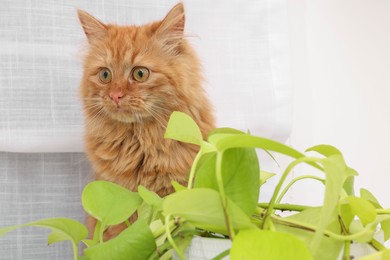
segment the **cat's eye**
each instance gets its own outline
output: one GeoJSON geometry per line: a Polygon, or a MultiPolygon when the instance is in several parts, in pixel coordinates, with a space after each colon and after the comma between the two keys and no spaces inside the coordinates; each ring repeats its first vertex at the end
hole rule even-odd
{"type": "Polygon", "coordinates": [[[132,78],[136,81],[140,82],[144,82],[149,78],[150,72],[146,67],[142,67],[138,66],[140,67],[135,67],[132,71],[132,78]]]}
{"type": "Polygon", "coordinates": [[[111,71],[107,68],[102,68],[99,72],[99,79],[102,83],[106,84],[110,82],[112,78],[112,76],[111,71]]]}

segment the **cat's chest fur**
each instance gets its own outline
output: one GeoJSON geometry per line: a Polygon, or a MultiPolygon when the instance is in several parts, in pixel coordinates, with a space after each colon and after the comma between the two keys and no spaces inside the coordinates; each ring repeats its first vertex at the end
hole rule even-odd
{"type": "Polygon", "coordinates": [[[156,192],[160,195],[164,196],[172,191],[171,181],[174,180],[185,184],[191,163],[197,151],[197,147],[175,141],[164,139],[164,128],[157,124],[151,124],[144,125],[117,125],[113,124],[105,126],[105,129],[96,129],[92,132],[87,132],[86,137],[87,141],[86,146],[88,155],[93,164],[97,179],[111,181],[117,183],[134,191],[137,190],[138,185],[142,185],[156,192]]]}

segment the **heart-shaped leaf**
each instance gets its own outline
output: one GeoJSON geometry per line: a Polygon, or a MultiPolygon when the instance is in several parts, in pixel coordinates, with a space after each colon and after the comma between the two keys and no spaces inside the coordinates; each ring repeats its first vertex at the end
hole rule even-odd
{"type": "Polygon", "coordinates": [[[188,115],[182,112],[175,111],[171,114],[166,130],[164,138],[167,138],[187,143],[193,143],[191,144],[201,145],[203,140],[201,131],[193,119],[188,115]]]}
{"type": "Polygon", "coordinates": [[[261,186],[267,182],[267,180],[276,175],[275,173],[272,173],[262,170],[260,172],[260,186],[261,186]]]}
{"type": "MultiPolygon", "coordinates": [[[[344,244],[344,241],[336,240],[329,237],[324,236],[320,242],[320,246],[321,250],[311,252],[314,259],[319,260],[333,259],[337,259],[344,244]]],[[[304,210],[299,213],[293,215],[285,218],[286,221],[293,220],[295,223],[308,224],[315,227],[318,224],[321,217],[322,207],[312,207],[304,210]]],[[[275,226],[277,231],[286,232],[295,236],[300,239],[309,247],[313,238],[314,234],[314,230],[308,230],[292,227],[288,225],[277,224],[275,226]]],[[[326,228],[328,230],[338,234],[341,234],[340,224],[338,220],[337,216],[332,216],[334,217],[326,228]]]]}
{"type": "MultiPolygon", "coordinates": [[[[225,195],[230,199],[238,206],[249,216],[254,212],[258,201],[260,184],[259,175],[259,167],[257,155],[253,148],[233,148],[223,152],[222,171],[222,176],[225,195]]],[[[218,191],[219,190],[216,178],[216,155],[214,154],[205,155],[200,162],[196,174],[195,183],[195,187],[209,188],[218,191]]]]}
{"type": "Polygon", "coordinates": [[[348,196],[343,199],[343,202],[347,202],[347,204],[349,207],[352,214],[358,216],[361,221],[362,221],[363,225],[365,225],[375,220],[377,215],[375,207],[368,201],[362,198],[360,198],[352,196],[348,196]]]}
{"type": "Polygon", "coordinates": [[[48,228],[52,231],[48,237],[48,244],[50,244],[61,241],[66,241],[68,240],[72,242],[73,250],[76,258],[78,254],[78,245],[81,240],[86,238],[88,234],[88,230],[84,225],[79,222],[75,220],[64,218],[54,218],[50,219],[44,219],[20,225],[4,228],[0,229],[0,236],[5,234],[18,228],[29,226],[33,226],[37,227],[48,228]]]}
{"type": "Polygon", "coordinates": [[[321,212],[321,216],[318,224],[317,229],[310,246],[312,252],[317,252],[324,232],[326,228],[330,223],[331,220],[334,219],[337,214],[337,207],[339,199],[340,194],[343,189],[344,184],[347,178],[351,173],[346,165],[342,156],[338,154],[336,154],[325,158],[321,161],[324,167],[324,171],[326,176],[325,183],[325,193],[323,205],[321,212]]]}
{"type": "Polygon", "coordinates": [[[152,254],[156,248],[156,244],[152,233],[148,226],[145,222],[138,220],[132,225],[128,228],[123,231],[116,237],[112,239],[107,242],[99,244],[93,247],[88,248],[84,250],[84,254],[91,260],[129,260],[127,259],[141,260],[148,259],[152,254]]]}
{"type": "Polygon", "coordinates": [[[139,186],[138,189],[138,193],[143,200],[149,205],[156,209],[157,211],[161,210],[162,206],[162,198],[158,196],[155,192],[150,191],[143,186],[139,186]]]}
{"type": "Polygon", "coordinates": [[[232,260],[251,259],[265,259],[280,260],[291,259],[308,260],[313,259],[306,245],[299,239],[292,235],[286,233],[282,233],[264,230],[241,230],[235,238],[230,252],[230,256],[232,260]]]}
{"type": "Polygon", "coordinates": [[[366,189],[362,188],[360,190],[360,197],[369,201],[375,206],[375,208],[381,209],[382,207],[378,201],[372,193],[366,189]]]}
{"type": "Polygon", "coordinates": [[[120,224],[125,221],[136,211],[138,206],[142,203],[142,200],[138,194],[113,183],[105,181],[95,181],[88,184],[84,189],[82,195],[82,204],[86,212],[98,220],[102,222],[104,226],[120,224]]]}
{"type": "MultiPolygon", "coordinates": [[[[214,190],[205,188],[195,188],[197,189],[185,190],[166,196],[163,203],[163,213],[166,215],[178,216],[185,219],[195,226],[202,229],[223,234],[228,234],[228,230],[226,226],[225,213],[221,203],[221,199],[219,193],[214,190]]],[[[236,230],[256,228],[247,215],[234,203],[228,199],[226,213],[229,217],[233,227],[236,230]]]]}

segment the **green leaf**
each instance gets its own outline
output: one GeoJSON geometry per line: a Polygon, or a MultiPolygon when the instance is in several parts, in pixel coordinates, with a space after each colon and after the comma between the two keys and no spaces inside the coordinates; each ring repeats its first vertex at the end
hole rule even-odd
{"type": "Polygon", "coordinates": [[[175,242],[179,250],[179,251],[183,252],[187,249],[191,242],[193,237],[192,235],[188,234],[179,233],[177,236],[177,239],[175,239],[175,242]]]}
{"type": "Polygon", "coordinates": [[[69,240],[73,242],[74,244],[78,244],[80,241],[88,236],[88,231],[86,227],[78,221],[70,219],[64,218],[52,218],[50,219],[44,219],[24,224],[0,229],[0,236],[1,236],[9,232],[19,228],[30,226],[48,228],[52,230],[52,234],[49,234],[48,241],[49,244],[60,241],[69,240]]]}
{"type": "Polygon", "coordinates": [[[340,201],[340,215],[343,222],[346,228],[349,228],[350,225],[354,219],[355,215],[352,211],[348,201],[342,201],[344,200],[340,201]]]}
{"type": "Polygon", "coordinates": [[[4,228],[0,229],[0,236],[5,234],[18,228],[29,226],[48,228],[52,231],[48,237],[48,243],[49,245],[56,242],[70,240],[72,244],[75,260],[78,255],[78,249],[77,247],[80,241],[88,236],[88,230],[84,225],[77,221],[71,219],[63,218],[53,218],[51,219],[44,219],[20,225],[4,228]]]}
{"type": "Polygon", "coordinates": [[[365,227],[363,226],[361,221],[357,219],[352,221],[349,227],[349,230],[351,234],[360,234],[359,237],[355,238],[354,241],[361,243],[366,243],[370,241],[371,241],[374,236],[375,232],[372,228],[365,227]]]}
{"type": "MultiPolygon", "coordinates": [[[[228,133],[216,133],[214,134],[209,136],[207,140],[209,143],[215,146],[215,144],[219,142],[219,141],[224,139],[225,138],[229,137],[236,136],[236,134],[228,133]]],[[[241,135],[243,134],[238,134],[241,135]]]]}
{"type": "Polygon", "coordinates": [[[314,151],[327,157],[334,155],[342,155],[340,151],[336,148],[330,145],[326,145],[322,144],[324,145],[318,145],[307,149],[306,152],[313,151],[314,151]]]}
{"type": "Polygon", "coordinates": [[[343,188],[347,194],[349,196],[353,196],[355,195],[354,188],[354,183],[355,175],[351,175],[354,173],[358,174],[353,169],[349,168],[348,167],[348,171],[352,174],[349,175],[345,181],[343,188]]]}
{"type": "Polygon", "coordinates": [[[369,255],[367,255],[363,257],[359,258],[359,260],[379,260],[377,259],[386,260],[390,260],[390,250],[388,249],[382,251],[373,253],[369,255]]]}
{"type": "Polygon", "coordinates": [[[262,170],[260,172],[260,186],[261,186],[266,183],[267,180],[276,175],[275,173],[272,173],[262,170]]]}
{"type": "Polygon", "coordinates": [[[214,145],[209,143],[205,141],[202,141],[201,148],[199,152],[202,155],[209,153],[212,153],[216,152],[216,149],[214,145]]]}
{"type": "Polygon", "coordinates": [[[209,154],[204,154],[199,161],[198,165],[197,166],[195,177],[194,187],[197,188],[208,188],[216,190],[218,190],[218,186],[216,178],[216,153],[207,153],[209,154]]]}
{"type": "MultiPolygon", "coordinates": [[[[257,205],[259,194],[260,183],[259,182],[259,167],[257,155],[255,150],[251,148],[235,148],[224,151],[223,155],[222,164],[222,172],[223,184],[226,196],[230,199],[237,205],[249,216],[253,213],[257,205]]],[[[216,178],[216,156],[214,152],[213,154],[206,155],[200,160],[195,179],[195,187],[200,187],[213,189],[219,192],[219,190],[216,178]]]]}
{"type": "Polygon", "coordinates": [[[309,259],[313,259],[308,249],[302,241],[295,237],[289,234],[262,230],[241,230],[235,238],[230,253],[231,260],[252,259],[270,259],[274,260],[297,259],[304,260],[309,259]]]}
{"type": "Polygon", "coordinates": [[[324,201],[317,229],[310,246],[312,252],[317,252],[320,243],[325,229],[329,224],[332,219],[334,219],[337,214],[337,207],[340,194],[343,188],[345,182],[350,173],[351,173],[346,165],[342,156],[338,154],[336,154],[325,158],[321,161],[324,167],[324,171],[326,176],[325,183],[325,192],[324,201]]]}
{"type": "MultiPolygon", "coordinates": [[[[173,252],[175,250],[171,249],[166,252],[160,257],[159,256],[159,260],[172,260],[173,252]]],[[[149,258],[151,259],[147,259],[150,260],[154,260],[154,258],[149,258]]]]}
{"type": "MultiPolygon", "coordinates": [[[[259,148],[264,150],[277,152],[294,158],[300,158],[305,157],[305,155],[294,149],[288,146],[278,142],[266,138],[254,136],[247,134],[235,134],[237,135],[230,134],[232,135],[227,135],[223,138],[219,138],[218,142],[214,143],[218,151],[223,151],[232,148],[244,147],[251,148],[259,148]]],[[[309,162],[309,164],[317,168],[322,169],[315,163],[309,162]]]]}
{"type": "Polygon", "coordinates": [[[165,134],[165,138],[171,139],[187,143],[193,143],[191,144],[201,145],[203,140],[201,131],[193,119],[188,115],[182,112],[175,111],[171,114],[166,130],[165,134]]]}
{"type": "Polygon", "coordinates": [[[372,193],[366,189],[362,188],[360,190],[360,197],[369,201],[373,204],[375,208],[381,209],[382,207],[378,201],[372,193]]]}
{"type": "Polygon", "coordinates": [[[68,234],[64,233],[63,232],[56,229],[53,229],[51,233],[48,236],[48,245],[50,245],[54,243],[63,241],[70,240],[68,234]]]}
{"type": "Polygon", "coordinates": [[[149,224],[156,219],[157,219],[158,214],[157,213],[154,209],[154,207],[153,207],[148,204],[144,202],[138,207],[137,212],[138,219],[142,219],[143,220],[148,224],[149,224]]]}
{"type": "Polygon", "coordinates": [[[359,218],[362,222],[364,226],[365,225],[375,220],[377,215],[375,207],[368,201],[364,199],[356,197],[350,196],[343,198],[343,201],[347,201],[351,211],[351,213],[359,217],[359,218]]]}
{"type": "Polygon", "coordinates": [[[390,237],[390,220],[386,220],[381,222],[381,227],[384,233],[384,241],[387,241],[390,237]]]}
{"type": "Polygon", "coordinates": [[[224,138],[219,140],[216,144],[217,149],[220,151],[226,150],[231,148],[240,147],[260,148],[276,152],[290,156],[294,158],[300,158],[305,156],[305,155],[290,147],[281,143],[265,138],[250,135],[246,134],[242,134],[238,135],[228,135],[224,138]]]}
{"type": "Polygon", "coordinates": [[[138,187],[138,193],[140,196],[147,204],[151,206],[158,211],[160,211],[162,208],[162,198],[154,192],[150,191],[143,186],[141,185],[139,186],[138,187]]]}
{"type": "Polygon", "coordinates": [[[136,211],[138,206],[142,203],[142,200],[138,194],[130,191],[116,184],[105,181],[95,181],[88,184],[84,189],[82,195],[82,204],[87,213],[103,223],[103,226],[120,224],[125,221],[136,211]]]}
{"type": "Polygon", "coordinates": [[[92,239],[83,239],[82,241],[86,247],[90,247],[94,246],[100,242],[98,241],[96,241],[92,239]]]}
{"type": "Polygon", "coordinates": [[[360,243],[365,243],[371,241],[374,236],[375,232],[377,229],[378,224],[381,224],[389,220],[390,220],[390,215],[377,215],[376,219],[372,222],[369,223],[365,226],[364,227],[359,219],[357,219],[352,222],[350,226],[350,233],[355,236],[354,241],[356,241],[360,243]]]}
{"type": "Polygon", "coordinates": [[[382,251],[382,260],[390,260],[390,250],[389,249],[385,249],[387,250],[382,251]]]}
{"type": "Polygon", "coordinates": [[[276,165],[280,168],[280,165],[273,154],[269,151],[267,149],[263,149],[264,152],[274,161],[276,165]]]}
{"type": "MultiPolygon", "coordinates": [[[[172,259],[173,251],[175,250],[171,249],[170,249],[161,256],[160,257],[158,260],[172,260],[173,258],[172,259]]],[[[149,258],[151,259],[147,259],[150,260],[154,260],[154,258],[149,258]]]]}
{"type": "Polygon", "coordinates": [[[186,187],[175,181],[172,181],[171,183],[176,192],[182,191],[183,190],[187,190],[187,187],[186,187]]]}
{"type": "MultiPolygon", "coordinates": [[[[306,152],[313,151],[314,151],[327,157],[333,156],[334,155],[338,155],[342,157],[342,153],[336,148],[330,145],[317,145],[306,150],[306,152]]],[[[348,176],[344,183],[343,187],[349,196],[353,196],[354,194],[354,176],[358,175],[356,171],[354,169],[347,167],[348,176]]]]}
{"type": "Polygon", "coordinates": [[[161,246],[165,241],[166,243],[167,236],[165,230],[165,228],[163,222],[159,219],[155,220],[148,226],[154,235],[157,247],[161,246]],[[164,229],[163,231],[161,230],[164,229]]]}
{"type": "Polygon", "coordinates": [[[230,199],[237,205],[249,216],[255,211],[258,202],[260,185],[259,176],[259,171],[260,173],[258,158],[255,149],[249,148],[234,148],[225,151],[223,154],[222,163],[222,177],[226,196],[230,199]]]}
{"type": "MultiPolygon", "coordinates": [[[[314,259],[318,260],[337,259],[343,247],[344,243],[343,241],[339,241],[325,236],[320,240],[320,246],[321,250],[315,251],[311,251],[314,259]]],[[[300,223],[303,225],[307,225],[316,226],[321,218],[322,207],[314,207],[312,208],[308,208],[298,213],[288,217],[284,218],[287,221],[294,221],[294,223],[300,223]]],[[[282,232],[288,233],[293,235],[300,239],[309,247],[313,239],[314,235],[314,230],[302,229],[286,223],[285,224],[275,223],[275,227],[277,231],[282,232]]],[[[335,233],[340,234],[341,232],[340,224],[336,215],[330,222],[326,229],[335,233]]]]}
{"type": "Polygon", "coordinates": [[[155,241],[152,233],[146,223],[143,221],[138,220],[132,225],[128,228],[123,231],[116,237],[112,239],[107,242],[99,244],[93,247],[88,248],[84,250],[84,254],[91,260],[129,260],[127,259],[142,260],[147,259],[154,251],[156,247],[155,241]]]}
{"type": "MultiPolygon", "coordinates": [[[[296,214],[286,217],[285,218],[286,220],[290,220],[299,221],[297,222],[313,225],[317,225],[321,217],[322,209],[322,207],[310,207],[296,214]]],[[[330,218],[329,224],[326,228],[326,229],[339,234],[341,233],[341,230],[337,215],[335,215],[331,220],[330,218]]]]}
{"type": "Polygon", "coordinates": [[[213,130],[208,133],[208,137],[207,139],[211,136],[217,134],[245,134],[245,132],[232,128],[225,127],[223,128],[217,128],[213,130]]]}
{"type": "MultiPolygon", "coordinates": [[[[205,188],[195,188],[197,189],[186,190],[166,196],[163,203],[163,213],[166,215],[178,216],[185,219],[195,226],[202,229],[223,234],[229,234],[226,225],[224,211],[221,202],[220,194],[214,190],[205,188]]],[[[235,230],[254,228],[256,227],[245,213],[234,203],[228,199],[227,204],[227,214],[231,220],[232,225],[235,230]]]]}
{"type": "Polygon", "coordinates": [[[207,140],[210,144],[214,146],[218,141],[225,138],[229,136],[243,135],[246,133],[232,128],[217,128],[213,130],[208,134],[207,140]]]}

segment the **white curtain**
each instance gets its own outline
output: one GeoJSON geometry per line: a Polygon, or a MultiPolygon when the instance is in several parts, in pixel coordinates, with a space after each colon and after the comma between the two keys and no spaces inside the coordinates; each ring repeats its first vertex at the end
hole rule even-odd
{"type": "MultiPolygon", "coordinates": [[[[76,15],[77,8],[86,10],[104,22],[126,24],[140,24],[162,18],[178,0],[161,1],[157,0],[73,1],[22,1],[6,0],[1,2],[0,17],[0,226],[12,225],[49,217],[69,217],[83,221],[84,215],[80,203],[81,190],[89,178],[91,170],[83,154],[82,134],[83,130],[82,110],[78,96],[78,90],[82,64],[82,55],[86,41],[76,15]]],[[[228,126],[250,131],[256,134],[284,141],[290,133],[292,114],[292,92],[289,67],[289,46],[287,28],[287,2],[280,0],[232,0],[226,1],[188,0],[184,2],[186,9],[186,31],[202,60],[206,81],[205,86],[214,105],[219,126],[228,126]]],[[[65,243],[45,247],[46,234],[39,229],[26,229],[18,230],[0,239],[0,259],[69,259],[71,255],[70,247],[65,243]]]]}

